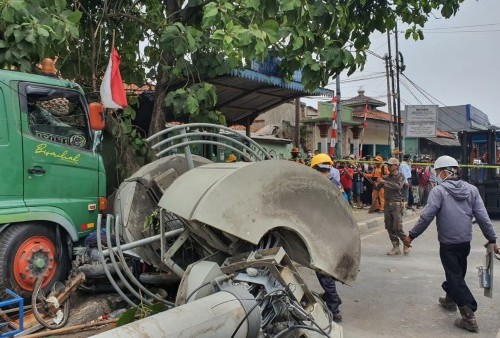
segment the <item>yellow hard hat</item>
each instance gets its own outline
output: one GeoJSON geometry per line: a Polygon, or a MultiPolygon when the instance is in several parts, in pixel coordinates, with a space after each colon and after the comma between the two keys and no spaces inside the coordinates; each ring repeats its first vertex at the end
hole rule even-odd
{"type": "Polygon", "coordinates": [[[310,164],[310,167],[313,168],[317,165],[324,163],[331,165],[333,165],[333,162],[329,155],[328,155],[324,153],[320,153],[312,157],[310,164]]]}
{"type": "Polygon", "coordinates": [[[229,154],[226,159],[225,162],[228,163],[236,162],[237,161],[237,157],[233,154],[229,154]]]}

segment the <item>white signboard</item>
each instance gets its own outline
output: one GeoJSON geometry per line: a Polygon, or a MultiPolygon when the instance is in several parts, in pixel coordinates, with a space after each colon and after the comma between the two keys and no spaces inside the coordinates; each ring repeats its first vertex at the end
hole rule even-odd
{"type": "Polygon", "coordinates": [[[411,122],[420,122],[420,121],[424,122],[437,121],[437,115],[438,105],[406,105],[406,121],[411,122]]]}
{"type": "Polygon", "coordinates": [[[436,121],[431,121],[429,122],[405,122],[406,137],[436,137],[437,133],[436,132],[436,121]]]}

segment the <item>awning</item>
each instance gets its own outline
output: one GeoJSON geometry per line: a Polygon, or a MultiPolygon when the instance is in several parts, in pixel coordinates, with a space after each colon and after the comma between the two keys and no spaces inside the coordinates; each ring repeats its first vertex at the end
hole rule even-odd
{"type": "Polygon", "coordinates": [[[435,137],[431,137],[433,138],[423,138],[425,139],[440,146],[448,147],[452,147],[456,146],[458,147],[460,146],[460,142],[459,141],[455,139],[443,138],[435,137]]]}
{"type": "Polygon", "coordinates": [[[286,81],[279,77],[268,75],[251,70],[233,70],[231,74],[206,80],[216,87],[218,98],[217,109],[223,112],[229,125],[241,123],[244,124],[247,118],[254,119],[260,114],[284,103],[300,97],[312,95],[318,95],[328,97],[333,97],[334,91],[322,88],[318,88],[312,92],[306,91],[304,87],[300,82],[292,81],[286,81]]]}

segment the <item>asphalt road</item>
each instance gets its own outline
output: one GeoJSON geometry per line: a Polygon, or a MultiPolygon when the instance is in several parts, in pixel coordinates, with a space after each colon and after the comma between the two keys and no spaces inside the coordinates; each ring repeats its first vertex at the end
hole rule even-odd
{"type": "MultiPolygon", "coordinates": [[[[343,317],[342,325],[345,338],[371,337],[469,337],[471,336],[496,338],[500,328],[500,261],[495,261],[493,300],[485,297],[480,287],[476,267],[483,265],[485,250],[482,245],[486,242],[477,224],[474,228],[472,247],[468,262],[468,271],[466,280],[478,303],[476,315],[480,330],[479,334],[470,333],[454,326],[455,319],[460,317],[458,311],[453,313],[447,312],[438,305],[437,298],[444,295],[440,285],[444,279],[444,274],[439,257],[439,247],[434,223],[432,223],[424,234],[414,241],[411,253],[407,256],[390,257],[385,254],[391,246],[386,231],[380,227],[362,234],[362,256],[360,270],[356,283],[352,286],[340,285],[338,289],[343,302],[341,309],[343,317]]],[[[320,287],[313,275],[308,275],[307,280],[313,290],[320,291],[320,287]]],[[[500,221],[494,221],[496,233],[500,236],[500,221]]],[[[410,230],[411,224],[405,224],[405,231],[410,230]]]]}

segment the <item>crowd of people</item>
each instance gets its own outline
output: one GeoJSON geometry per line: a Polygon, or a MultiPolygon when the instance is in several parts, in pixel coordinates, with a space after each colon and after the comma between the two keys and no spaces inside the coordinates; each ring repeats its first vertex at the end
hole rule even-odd
{"type": "MultiPolygon", "coordinates": [[[[333,165],[340,173],[340,184],[347,196],[349,202],[353,208],[362,209],[368,208],[370,213],[377,212],[384,213],[385,207],[384,189],[380,182],[383,177],[389,175],[389,168],[384,158],[380,153],[373,156],[367,156],[357,159],[352,153],[341,160],[334,160],[333,165]]],[[[411,209],[420,208],[426,205],[429,192],[435,184],[433,177],[430,157],[424,157],[413,162],[411,156],[408,154],[403,156],[403,161],[400,163],[399,170],[405,177],[408,182],[408,184],[403,192],[403,198],[407,209],[411,209]]],[[[309,164],[312,158],[316,153],[308,152],[306,158],[302,161],[297,148],[294,148],[290,160],[302,163],[309,164]]]]}

